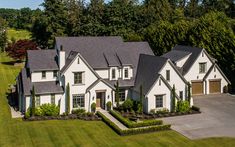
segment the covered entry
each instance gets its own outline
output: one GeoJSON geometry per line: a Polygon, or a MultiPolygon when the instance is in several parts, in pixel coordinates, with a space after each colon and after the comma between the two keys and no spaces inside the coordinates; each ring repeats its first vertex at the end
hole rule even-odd
{"type": "Polygon", "coordinates": [[[203,81],[192,81],[192,95],[198,95],[203,94],[203,81]]]}
{"type": "Polygon", "coordinates": [[[212,93],[221,93],[221,79],[216,79],[218,80],[209,80],[209,92],[212,93]]]}
{"type": "Polygon", "coordinates": [[[96,91],[96,107],[99,108],[105,109],[105,93],[107,92],[103,91],[96,91]]]}

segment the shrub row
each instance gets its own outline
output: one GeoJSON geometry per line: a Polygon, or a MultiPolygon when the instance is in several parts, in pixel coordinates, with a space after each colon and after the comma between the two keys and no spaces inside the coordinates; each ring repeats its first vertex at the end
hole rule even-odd
{"type": "Polygon", "coordinates": [[[130,135],[144,133],[159,131],[165,130],[169,130],[171,126],[172,125],[164,125],[152,126],[144,128],[134,128],[130,129],[122,130],[114,123],[111,121],[105,116],[103,114],[99,112],[97,112],[97,115],[101,117],[104,122],[109,126],[117,133],[120,135],[130,135]]]}
{"type": "Polygon", "coordinates": [[[113,116],[127,127],[130,128],[135,128],[149,126],[157,125],[161,125],[163,124],[162,120],[146,120],[142,122],[137,123],[129,121],[129,120],[125,118],[120,114],[117,112],[113,110],[112,111],[111,109],[110,114],[113,116]]]}

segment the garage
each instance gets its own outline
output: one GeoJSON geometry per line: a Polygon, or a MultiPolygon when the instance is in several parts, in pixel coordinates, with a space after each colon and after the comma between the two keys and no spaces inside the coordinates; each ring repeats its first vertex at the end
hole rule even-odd
{"type": "Polygon", "coordinates": [[[196,95],[203,94],[203,81],[196,81],[192,82],[192,95],[196,95]]]}
{"type": "Polygon", "coordinates": [[[221,79],[216,79],[218,80],[209,80],[209,92],[212,93],[221,93],[221,79]]]}

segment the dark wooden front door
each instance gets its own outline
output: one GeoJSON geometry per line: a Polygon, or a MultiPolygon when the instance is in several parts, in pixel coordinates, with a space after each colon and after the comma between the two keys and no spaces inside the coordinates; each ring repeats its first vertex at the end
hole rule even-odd
{"type": "Polygon", "coordinates": [[[105,102],[105,92],[97,92],[96,95],[96,107],[99,108],[105,109],[105,104],[104,106],[105,102]]]}
{"type": "Polygon", "coordinates": [[[101,107],[100,102],[101,104],[101,98],[96,98],[96,107],[99,108],[101,107]]]}

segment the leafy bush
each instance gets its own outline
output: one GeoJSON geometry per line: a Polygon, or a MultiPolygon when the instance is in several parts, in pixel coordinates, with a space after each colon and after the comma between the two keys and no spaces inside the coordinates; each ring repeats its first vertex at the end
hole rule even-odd
{"type": "Polygon", "coordinates": [[[171,125],[163,125],[153,126],[142,128],[135,128],[123,130],[119,128],[116,124],[111,121],[105,116],[102,113],[98,112],[97,111],[97,115],[99,115],[105,123],[111,127],[114,131],[120,135],[130,135],[142,133],[151,132],[157,131],[168,130],[170,129],[171,125]]]}
{"type": "Polygon", "coordinates": [[[163,123],[162,120],[146,120],[142,122],[136,123],[137,122],[132,122],[125,118],[120,114],[117,112],[113,110],[112,111],[111,109],[110,114],[113,116],[127,127],[130,128],[135,128],[147,126],[157,125],[161,125],[163,123]]]}
{"type": "Polygon", "coordinates": [[[85,109],[74,109],[73,111],[72,109],[72,114],[76,114],[80,116],[86,113],[85,109]]]}
{"type": "Polygon", "coordinates": [[[167,108],[164,108],[156,110],[156,114],[165,114],[169,113],[169,110],[167,108]]]}
{"type": "Polygon", "coordinates": [[[93,102],[91,105],[91,111],[94,112],[96,111],[96,103],[93,102]]]}
{"type": "Polygon", "coordinates": [[[137,106],[137,113],[142,113],[143,112],[143,108],[141,103],[140,102],[137,106]]]}
{"type": "Polygon", "coordinates": [[[41,112],[43,116],[58,116],[59,114],[59,107],[53,104],[44,104],[40,106],[40,109],[42,109],[38,111],[43,111],[41,112]]]}
{"type": "Polygon", "coordinates": [[[197,111],[199,112],[200,110],[200,108],[196,106],[192,106],[192,110],[197,111]]]}
{"type": "Polygon", "coordinates": [[[188,101],[178,101],[177,104],[177,112],[183,112],[183,113],[191,111],[190,110],[190,106],[188,101]]]}
{"type": "Polygon", "coordinates": [[[39,107],[35,108],[35,116],[44,116],[44,113],[42,109],[40,108],[42,107],[39,107]]]}
{"type": "Polygon", "coordinates": [[[126,99],[122,105],[123,109],[126,110],[131,110],[133,106],[133,102],[129,97],[127,100],[126,99]]]}
{"type": "Polygon", "coordinates": [[[106,103],[107,109],[109,112],[111,109],[112,103],[110,101],[106,103]]]}
{"type": "Polygon", "coordinates": [[[25,114],[25,117],[26,119],[31,117],[31,108],[28,108],[25,114]]]}

